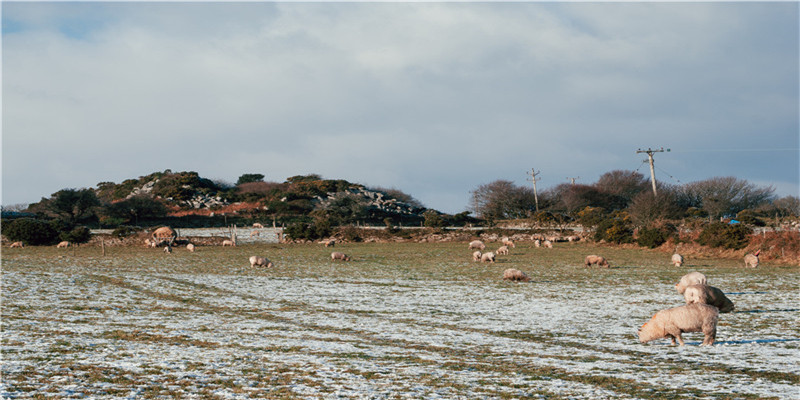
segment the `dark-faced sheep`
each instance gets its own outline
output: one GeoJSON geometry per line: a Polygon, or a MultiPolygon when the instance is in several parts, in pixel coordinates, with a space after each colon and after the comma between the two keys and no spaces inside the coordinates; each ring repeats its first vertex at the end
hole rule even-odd
{"type": "Polygon", "coordinates": [[[164,247],[163,251],[168,254],[170,254],[172,253],[172,249],[171,246],[168,245],[164,247]]]}
{"type": "Polygon", "coordinates": [[[604,257],[596,255],[588,255],[585,259],[584,265],[587,267],[592,266],[590,265],[595,264],[602,267],[609,268],[610,266],[606,259],[604,257]]]}
{"type": "Polygon", "coordinates": [[[719,309],[719,313],[728,313],[733,311],[735,307],[734,303],[724,295],[724,293],[718,288],[702,284],[697,284],[686,287],[684,294],[684,298],[687,304],[699,303],[711,305],[719,309]]]}
{"type": "Polygon", "coordinates": [[[517,269],[509,268],[504,271],[503,276],[503,280],[518,281],[527,282],[531,279],[525,273],[517,269]]]}
{"type": "Polygon", "coordinates": [[[638,336],[641,343],[663,338],[671,338],[673,346],[677,340],[681,347],[685,345],[681,334],[685,332],[704,332],[703,345],[712,345],[716,337],[716,329],[719,313],[718,308],[705,304],[696,303],[659,311],[646,323],[639,329],[638,336]]]}
{"type": "Polygon", "coordinates": [[[750,268],[754,268],[758,267],[759,263],[759,255],[761,250],[759,250],[752,254],[747,254],[744,258],[745,267],[750,268]]]}
{"type": "Polygon", "coordinates": [[[481,262],[488,262],[493,263],[496,261],[496,257],[495,253],[491,252],[486,252],[488,253],[483,253],[481,256],[481,262]]]}
{"type": "Polygon", "coordinates": [[[343,253],[339,252],[333,252],[332,251],[331,256],[332,261],[338,261],[336,260],[343,261],[350,261],[350,257],[343,253]]]}
{"type": "Polygon", "coordinates": [[[336,240],[334,239],[330,239],[323,242],[323,243],[325,247],[334,247],[336,243],[336,240]]]}
{"type": "Polygon", "coordinates": [[[684,264],[684,260],[683,256],[677,253],[675,253],[674,255],[673,253],[671,260],[672,264],[676,266],[676,267],[680,267],[684,264]]]}
{"type": "Polygon", "coordinates": [[[541,240],[539,239],[535,239],[534,242],[534,246],[537,248],[541,247],[541,240]]]}
{"type": "Polygon", "coordinates": [[[471,242],[470,241],[468,249],[475,249],[483,251],[484,250],[486,246],[485,245],[482,241],[478,240],[475,240],[471,242]]]}
{"type": "Polygon", "coordinates": [[[257,266],[270,268],[274,266],[272,262],[266,258],[257,256],[251,256],[249,259],[251,268],[253,268],[257,266]]]}
{"type": "Polygon", "coordinates": [[[675,286],[675,287],[679,294],[683,294],[688,286],[697,284],[701,284],[705,285],[707,283],[707,279],[705,275],[699,272],[695,271],[684,275],[680,280],[675,286]]]}

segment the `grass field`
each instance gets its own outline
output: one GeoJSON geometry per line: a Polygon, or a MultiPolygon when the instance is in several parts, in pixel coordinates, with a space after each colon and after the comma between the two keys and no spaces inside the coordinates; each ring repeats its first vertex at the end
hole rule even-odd
{"type": "Polygon", "coordinates": [[[756,270],[744,269],[740,260],[690,259],[682,269],[669,265],[669,254],[639,249],[617,249],[588,244],[557,244],[555,249],[540,249],[523,242],[495,264],[472,263],[466,243],[406,244],[347,244],[334,248],[352,255],[351,263],[331,263],[330,250],[318,245],[248,245],[235,248],[201,247],[194,254],[178,248],[171,256],[155,249],[112,247],[103,258],[98,247],[2,249],[2,397],[7,398],[355,398],[359,399],[602,398],[781,398],[797,398],[800,386],[799,268],[764,264],[756,270]],[[686,334],[687,347],[672,347],[667,339],[640,345],[634,332],[658,310],[682,305],[683,299],[673,287],[684,272],[700,270],[736,304],[736,312],[720,315],[716,345],[701,347],[702,333],[686,334]],[[512,267],[526,272],[533,280],[525,284],[501,281],[502,270],[512,267]],[[606,256],[614,269],[583,268],[583,256],[593,253],[606,256]],[[277,265],[272,269],[249,269],[250,255],[265,255],[277,265]]]}

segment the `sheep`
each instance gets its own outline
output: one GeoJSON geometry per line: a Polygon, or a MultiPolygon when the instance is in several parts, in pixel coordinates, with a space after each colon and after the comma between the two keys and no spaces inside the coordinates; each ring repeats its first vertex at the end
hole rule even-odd
{"type": "Polygon", "coordinates": [[[546,248],[553,248],[552,242],[550,240],[546,240],[543,242],[543,246],[546,248]]]}
{"type": "Polygon", "coordinates": [[[494,263],[496,259],[496,257],[495,253],[491,252],[486,252],[488,253],[483,253],[481,256],[481,262],[487,262],[494,263]]]}
{"type": "Polygon", "coordinates": [[[153,248],[157,247],[157,244],[155,240],[149,238],[144,240],[145,246],[149,248],[153,248]]]}
{"type": "Polygon", "coordinates": [[[268,259],[263,257],[255,256],[251,256],[249,259],[251,268],[258,266],[270,268],[274,266],[274,264],[268,259]]]}
{"type": "Polygon", "coordinates": [[[514,242],[507,237],[506,237],[502,239],[502,244],[507,247],[514,248],[515,248],[515,246],[514,242]]]}
{"type": "Polygon", "coordinates": [[[507,246],[504,245],[504,246],[499,247],[496,252],[497,255],[507,255],[509,254],[509,250],[507,246]]]}
{"type": "Polygon", "coordinates": [[[704,332],[703,345],[712,345],[716,337],[716,328],[719,314],[719,310],[715,307],[705,304],[695,303],[659,311],[638,330],[639,341],[643,343],[662,338],[671,338],[673,346],[677,340],[681,347],[685,345],[681,335],[685,332],[704,332]]]}
{"type": "Polygon", "coordinates": [[[679,294],[684,294],[686,288],[691,285],[697,284],[701,284],[705,285],[707,283],[707,279],[705,275],[699,272],[695,271],[684,275],[680,280],[675,286],[675,287],[679,294]]]}
{"type": "Polygon", "coordinates": [[[23,242],[19,241],[17,242],[15,242],[11,243],[9,247],[12,248],[23,248],[24,246],[23,242]]]}
{"type": "Polygon", "coordinates": [[[684,260],[683,256],[677,253],[676,253],[672,255],[671,261],[676,267],[680,267],[683,265],[684,261],[684,260]]]}
{"type": "Polygon", "coordinates": [[[482,251],[484,250],[486,246],[485,245],[482,241],[478,240],[475,240],[471,242],[470,241],[468,249],[477,249],[482,251]]]}
{"type": "Polygon", "coordinates": [[[475,262],[480,261],[481,259],[482,254],[481,251],[474,251],[472,255],[474,263],[475,262]]]}
{"type": "Polygon", "coordinates": [[[346,261],[350,261],[351,259],[350,257],[343,253],[339,252],[333,252],[332,251],[331,256],[332,261],[338,261],[336,260],[346,261]]]}
{"type": "Polygon", "coordinates": [[[255,228],[264,228],[264,226],[260,223],[253,223],[252,227],[255,228]]]}
{"type": "Polygon", "coordinates": [[[584,265],[587,267],[592,266],[590,265],[595,264],[602,267],[609,268],[610,268],[610,266],[606,259],[604,257],[595,255],[588,255],[585,259],[584,265]]]}
{"type": "Polygon", "coordinates": [[[228,246],[230,246],[235,247],[236,245],[234,241],[230,240],[223,240],[222,245],[223,247],[228,246]]]}
{"type": "Polygon", "coordinates": [[[258,237],[260,236],[260,232],[255,230],[253,230],[252,232],[251,230],[250,237],[258,237]]]}
{"type": "Polygon", "coordinates": [[[540,239],[535,239],[534,244],[535,247],[537,248],[541,247],[542,242],[541,241],[540,239]]]}
{"type": "Polygon", "coordinates": [[[750,268],[754,268],[758,267],[759,263],[759,255],[761,250],[759,250],[752,254],[747,254],[744,258],[745,267],[750,268]]]}
{"type": "Polygon", "coordinates": [[[574,235],[573,236],[569,236],[566,238],[568,242],[575,242],[580,241],[580,236],[574,235]]]}
{"type": "Polygon", "coordinates": [[[171,254],[172,253],[172,249],[171,246],[168,245],[164,247],[164,252],[168,254],[171,254]]]}
{"type": "Polygon", "coordinates": [[[717,288],[703,284],[696,284],[686,287],[684,294],[684,298],[687,304],[698,303],[711,305],[718,308],[720,313],[729,313],[736,307],[731,300],[727,298],[721,290],[717,288]]]}
{"type": "Polygon", "coordinates": [[[525,273],[517,269],[509,268],[504,271],[503,276],[503,280],[518,281],[527,282],[531,279],[525,273]]]}
{"type": "Polygon", "coordinates": [[[67,241],[60,241],[62,242],[58,243],[56,247],[59,248],[68,248],[70,245],[71,244],[67,241]]]}
{"type": "Polygon", "coordinates": [[[194,245],[191,243],[190,243],[186,245],[186,249],[190,252],[194,252],[195,250],[195,245],[194,245]]]}
{"type": "Polygon", "coordinates": [[[330,239],[323,242],[323,243],[325,247],[334,247],[336,242],[336,240],[334,239],[330,239]]]}

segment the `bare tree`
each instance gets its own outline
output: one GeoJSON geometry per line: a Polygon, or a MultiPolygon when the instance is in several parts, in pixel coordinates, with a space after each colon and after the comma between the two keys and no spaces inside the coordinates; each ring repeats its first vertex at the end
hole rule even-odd
{"type": "Polygon", "coordinates": [[[482,185],[472,191],[471,208],[479,217],[487,219],[520,218],[527,217],[535,207],[534,191],[530,188],[516,186],[512,182],[504,180],[498,180],[487,184],[482,185]]]}
{"type": "Polygon", "coordinates": [[[773,186],[759,187],[747,181],[733,177],[715,177],[706,180],[695,182],[684,185],[682,195],[690,205],[700,207],[706,211],[711,217],[716,218],[728,215],[734,215],[745,209],[751,209],[774,199],[774,190],[773,186]]]}
{"type": "Polygon", "coordinates": [[[618,196],[623,199],[627,205],[639,194],[643,191],[648,190],[649,182],[641,173],[635,171],[625,170],[614,170],[603,174],[595,184],[595,187],[602,192],[612,195],[618,196]]]}
{"type": "Polygon", "coordinates": [[[634,224],[639,227],[647,227],[659,220],[680,218],[682,211],[677,202],[675,194],[673,190],[661,190],[656,197],[652,191],[645,190],[634,198],[627,210],[634,224]]]}

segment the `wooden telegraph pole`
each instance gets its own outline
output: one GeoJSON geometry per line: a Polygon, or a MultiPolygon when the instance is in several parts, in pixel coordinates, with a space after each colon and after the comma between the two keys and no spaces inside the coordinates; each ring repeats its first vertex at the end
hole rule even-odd
{"type": "Polygon", "coordinates": [[[579,177],[567,177],[569,178],[566,178],[570,180],[572,185],[574,185],[576,180],[581,178],[579,177]]]}
{"type": "Polygon", "coordinates": [[[537,175],[541,172],[537,172],[532,168],[530,172],[527,173],[532,176],[528,180],[532,181],[533,185],[535,204],[536,212],[540,211],[539,210],[538,202],[538,198],[536,184],[537,178],[536,180],[537,175]]]}
{"type": "Polygon", "coordinates": [[[654,197],[657,196],[656,182],[655,178],[654,165],[654,161],[653,154],[657,152],[663,152],[665,151],[669,153],[670,149],[666,149],[662,148],[655,150],[649,148],[646,150],[638,149],[636,153],[647,153],[649,158],[649,162],[651,178],[652,189],[654,194],[654,197]]]}

